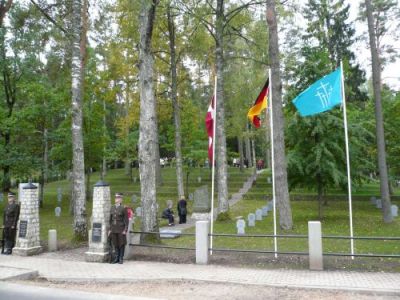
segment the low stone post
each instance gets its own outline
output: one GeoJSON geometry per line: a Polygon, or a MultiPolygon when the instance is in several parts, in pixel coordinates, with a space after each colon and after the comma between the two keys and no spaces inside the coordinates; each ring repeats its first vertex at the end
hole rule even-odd
{"type": "Polygon", "coordinates": [[[308,224],[308,233],[309,255],[309,266],[310,270],[323,270],[323,265],[322,246],[322,242],[321,225],[320,221],[309,221],[308,224]]]}
{"type": "Polygon", "coordinates": [[[16,245],[13,251],[14,254],[22,256],[28,256],[37,254],[41,252],[42,248],[40,245],[40,232],[39,209],[39,187],[31,183],[22,183],[23,187],[20,190],[19,200],[20,198],[20,215],[18,223],[18,231],[16,239],[16,245]]]}
{"type": "Polygon", "coordinates": [[[107,183],[100,181],[95,184],[93,194],[93,203],[91,223],[91,229],[89,232],[89,248],[85,255],[86,262],[106,262],[109,258],[108,231],[110,227],[109,224],[111,201],[110,188],[107,183]]]}
{"type": "Polygon", "coordinates": [[[50,229],[48,233],[48,251],[57,251],[57,231],[54,229],[50,229]]]}
{"type": "Polygon", "coordinates": [[[129,219],[128,231],[126,234],[127,239],[127,243],[125,247],[124,256],[125,259],[129,259],[132,258],[133,254],[133,247],[128,245],[132,243],[133,243],[133,236],[134,234],[130,232],[133,231],[133,227],[134,221],[132,217],[131,219],[129,219]]]}
{"type": "Polygon", "coordinates": [[[208,264],[209,256],[209,221],[197,221],[196,224],[196,263],[199,264],[208,264]]]}

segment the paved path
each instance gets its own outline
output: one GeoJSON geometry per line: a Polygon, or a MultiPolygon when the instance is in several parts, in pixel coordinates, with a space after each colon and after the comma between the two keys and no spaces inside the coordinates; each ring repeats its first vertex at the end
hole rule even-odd
{"type": "Polygon", "coordinates": [[[69,261],[65,259],[48,258],[45,254],[33,257],[6,256],[0,255],[0,265],[3,269],[7,268],[23,268],[38,271],[39,276],[52,281],[64,281],[73,282],[80,281],[103,282],[129,282],[153,280],[193,280],[210,282],[231,283],[280,287],[313,288],[336,290],[345,290],[390,293],[400,297],[400,273],[332,271],[285,270],[281,269],[275,270],[240,268],[210,265],[178,264],[138,261],[126,261],[124,265],[100,263],[89,263],[81,261],[69,261]]]}
{"type": "MultiPolygon", "coordinates": [[[[257,178],[258,174],[262,173],[265,170],[260,170],[262,171],[257,171],[257,173],[250,176],[248,178],[246,182],[244,182],[243,187],[236,193],[232,194],[232,198],[228,200],[229,206],[230,207],[231,207],[241,200],[244,194],[245,194],[249,191],[253,184],[253,183],[257,178]]],[[[172,226],[161,227],[160,230],[185,230],[189,228],[194,227],[197,220],[193,219],[189,216],[188,216],[186,224],[180,224],[176,223],[175,225],[171,227],[172,226]]],[[[216,212],[214,215],[214,221],[217,217],[217,213],[216,212]]],[[[135,240],[134,238],[134,243],[138,242],[137,237],[135,240]]],[[[175,221],[177,222],[179,221],[179,217],[177,217],[175,221]]]]}

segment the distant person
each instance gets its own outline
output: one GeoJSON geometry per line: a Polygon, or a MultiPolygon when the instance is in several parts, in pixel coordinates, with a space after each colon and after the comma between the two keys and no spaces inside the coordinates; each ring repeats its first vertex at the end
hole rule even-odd
{"type": "Polygon", "coordinates": [[[174,226],[174,214],[172,208],[173,204],[172,200],[168,200],[167,203],[167,208],[164,209],[162,214],[162,218],[167,219],[168,219],[168,226],[174,226]]]}
{"type": "Polygon", "coordinates": [[[8,255],[12,254],[12,250],[15,246],[16,232],[20,211],[20,206],[16,203],[15,198],[15,194],[12,192],[8,192],[8,203],[4,209],[3,220],[3,228],[4,250],[2,254],[8,255]]]}
{"type": "Polygon", "coordinates": [[[244,164],[247,169],[249,166],[249,162],[247,158],[244,159],[244,164]]]}
{"type": "Polygon", "coordinates": [[[128,227],[129,223],[127,210],[122,204],[123,197],[122,193],[115,193],[115,205],[112,206],[110,212],[110,229],[109,234],[111,237],[112,244],[115,249],[115,258],[110,262],[114,264],[117,263],[122,264],[124,255],[125,246],[127,242],[126,235],[128,231],[128,227]]]}
{"type": "Polygon", "coordinates": [[[186,223],[187,209],[187,202],[184,197],[180,197],[182,198],[178,201],[177,207],[179,218],[179,224],[184,224],[186,223]]]}

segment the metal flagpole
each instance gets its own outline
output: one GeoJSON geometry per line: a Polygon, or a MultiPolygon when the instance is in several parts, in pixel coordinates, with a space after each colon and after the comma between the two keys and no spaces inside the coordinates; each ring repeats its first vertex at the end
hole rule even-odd
{"type": "MultiPolygon", "coordinates": [[[[270,131],[271,139],[270,137],[271,151],[271,160],[272,178],[272,182],[273,210],[274,232],[274,246],[275,258],[277,258],[277,239],[276,234],[277,236],[276,212],[276,205],[275,184],[275,171],[274,166],[275,168],[274,159],[274,138],[273,131],[274,133],[273,120],[273,114],[272,93],[272,84],[271,69],[269,69],[269,95],[268,99],[270,104],[269,108],[270,112],[270,131]]],[[[269,110],[266,110],[266,114],[267,112],[269,110]]]]}
{"type": "Polygon", "coordinates": [[[348,191],[349,213],[350,225],[351,249],[352,259],[354,259],[354,246],[353,233],[352,210],[352,197],[351,184],[350,169],[349,148],[348,137],[347,116],[346,107],[345,92],[344,79],[343,68],[343,64],[341,60],[340,64],[341,72],[341,83],[342,87],[341,89],[342,93],[343,105],[344,125],[345,135],[346,157],[347,170],[348,184],[348,191]]]}
{"type": "Polygon", "coordinates": [[[210,255],[212,255],[213,239],[213,235],[212,237],[213,232],[214,210],[214,191],[215,185],[214,187],[215,171],[215,148],[216,142],[215,144],[216,138],[215,140],[216,132],[216,127],[217,105],[217,76],[215,76],[214,98],[214,108],[212,112],[213,121],[213,125],[212,156],[212,170],[211,191],[211,217],[210,238],[210,255]]]}

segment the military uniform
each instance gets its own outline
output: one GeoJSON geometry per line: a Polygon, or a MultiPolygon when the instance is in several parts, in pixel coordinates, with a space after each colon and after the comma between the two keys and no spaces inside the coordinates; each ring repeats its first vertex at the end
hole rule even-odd
{"type": "Polygon", "coordinates": [[[121,204],[119,205],[112,205],[110,213],[110,231],[112,243],[115,248],[116,252],[116,256],[113,263],[118,263],[116,262],[123,263],[124,249],[127,242],[126,238],[126,234],[128,234],[128,226],[129,222],[128,215],[126,208],[121,204]]]}
{"type": "Polygon", "coordinates": [[[12,253],[12,249],[15,245],[16,232],[17,224],[19,218],[20,210],[20,206],[14,202],[7,204],[4,210],[3,219],[4,232],[3,239],[4,237],[4,242],[5,254],[10,254],[12,253]]]}

